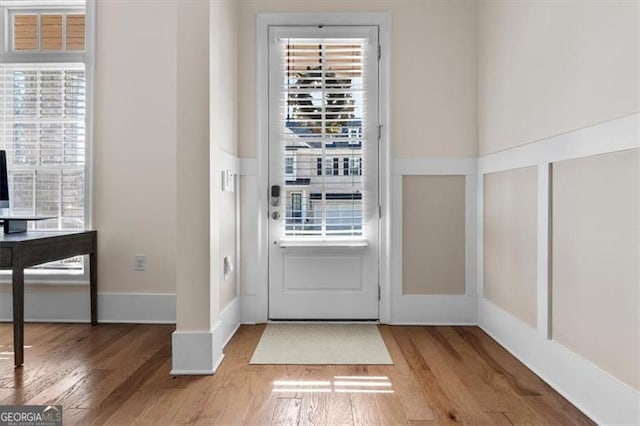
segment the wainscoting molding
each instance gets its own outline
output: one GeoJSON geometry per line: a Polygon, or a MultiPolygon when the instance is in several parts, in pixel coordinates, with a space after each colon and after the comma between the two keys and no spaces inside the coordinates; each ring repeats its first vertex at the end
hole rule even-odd
{"type": "Polygon", "coordinates": [[[476,324],[476,229],[476,188],[476,175],[477,171],[476,158],[420,158],[404,159],[392,159],[391,222],[391,317],[390,324],[432,325],[463,325],[476,324]],[[403,231],[403,179],[405,175],[417,176],[450,176],[461,175],[465,176],[465,295],[403,295],[402,255],[403,245],[402,239],[403,231]]]}
{"type": "Polygon", "coordinates": [[[477,283],[478,305],[477,324],[560,393],[598,423],[607,424],[640,424],[640,393],[604,371],[584,358],[552,340],[550,321],[551,304],[550,273],[550,165],[556,162],[628,150],[640,147],[640,113],[620,118],[491,154],[478,158],[477,199],[477,283]],[[537,252],[537,325],[534,329],[484,298],[483,266],[484,174],[523,168],[528,166],[537,166],[538,173],[537,252]]]}
{"type": "Polygon", "coordinates": [[[486,299],[478,299],[478,324],[482,329],[546,382],[598,424],[640,424],[640,395],[636,391],[577,354],[552,340],[544,338],[531,326],[516,318],[486,299]]]}

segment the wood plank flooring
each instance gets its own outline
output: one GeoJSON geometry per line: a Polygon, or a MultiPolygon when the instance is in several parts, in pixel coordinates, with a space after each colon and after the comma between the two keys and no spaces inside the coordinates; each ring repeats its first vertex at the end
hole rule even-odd
{"type": "Polygon", "coordinates": [[[376,425],[403,424],[421,425],[454,423],[496,425],[525,424],[593,424],[590,420],[477,327],[427,327],[379,326],[395,364],[391,366],[252,366],[249,361],[265,325],[241,327],[225,349],[226,356],[216,375],[171,377],[171,336],[174,326],[105,324],[94,327],[82,324],[27,324],[25,330],[25,366],[19,369],[13,367],[11,324],[0,324],[0,404],[63,404],[65,424],[299,424],[303,425],[336,424],[376,425]],[[335,382],[337,376],[386,377],[387,386],[351,385],[343,393],[335,382]],[[274,381],[291,381],[282,392],[275,391],[274,381]],[[329,385],[303,385],[300,381],[329,382],[329,385]]]}

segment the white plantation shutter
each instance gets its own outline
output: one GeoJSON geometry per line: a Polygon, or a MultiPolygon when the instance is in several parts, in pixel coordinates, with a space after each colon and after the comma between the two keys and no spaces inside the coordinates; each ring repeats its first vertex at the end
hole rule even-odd
{"type": "Polygon", "coordinates": [[[279,151],[290,160],[280,162],[284,189],[281,197],[285,212],[283,236],[287,238],[360,238],[366,235],[366,211],[372,195],[367,189],[367,166],[373,157],[367,154],[377,147],[377,140],[370,140],[365,130],[376,117],[369,117],[367,109],[367,56],[375,53],[369,51],[369,41],[365,38],[281,38],[276,40],[280,54],[278,64],[280,87],[276,97],[278,102],[278,137],[276,143],[281,144],[279,151]]]}
{"type": "MultiPolygon", "coordinates": [[[[30,222],[29,227],[39,229],[84,229],[85,205],[84,201],[86,85],[84,64],[0,64],[0,130],[1,134],[0,149],[6,150],[9,173],[10,213],[17,215],[54,215],[59,219],[37,222],[30,222]]],[[[66,261],[50,264],[46,267],[81,268],[83,258],[74,258],[66,261]]]]}

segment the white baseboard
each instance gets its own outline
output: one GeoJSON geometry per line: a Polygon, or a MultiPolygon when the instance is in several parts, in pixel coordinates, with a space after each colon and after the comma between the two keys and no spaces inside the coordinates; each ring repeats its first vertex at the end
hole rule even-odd
{"type": "Polygon", "coordinates": [[[477,323],[476,318],[476,297],[464,295],[396,295],[391,298],[391,325],[474,325],[477,323]]]}
{"type": "MultiPolygon", "coordinates": [[[[98,293],[98,321],[104,323],[143,323],[176,324],[176,294],[145,294],[123,293],[98,293]]],[[[90,305],[88,288],[72,292],[66,291],[47,291],[29,292],[28,287],[25,296],[25,322],[50,322],[85,323],[90,321],[90,305]]],[[[12,292],[0,293],[0,321],[8,322],[12,321],[12,292]]]]}
{"type": "Polygon", "coordinates": [[[236,297],[220,314],[220,319],[214,331],[215,339],[223,350],[229,341],[233,336],[241,324],[240,307],[240,298],[236,297]]]}
{"type": "Polygon", "coordinates": [[[478,299],[478,322],[480,327],[541,378],[598,424],[640,424],[640,393],[618,380],[583,358],[554,341],[546,339],[532,327],[517,319],[485,299],[478,299]]]}
{"type": "Polygon", "coordinates": [[[172,366],[171,375],[210,375],[215,373],[224,359],[223,349],[236,332],[240,325],[240,298],[236,298],[221,312],[219,322],[209,331],[175,331],[172,335],[172,366]]]}
{"type": "Polygon", "coordinates": [[[172,366],[171,375],[209,375],[214,374],[217,368],[222,361],[223,355],[220,347],[216,348],[214,344],[214,335],[213,331],[175,331],[172,335],[172,366]]]}

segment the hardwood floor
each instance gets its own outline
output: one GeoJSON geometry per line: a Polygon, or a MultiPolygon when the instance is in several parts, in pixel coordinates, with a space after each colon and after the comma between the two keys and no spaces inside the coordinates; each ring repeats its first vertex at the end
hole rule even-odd
{"type": "Polygon", "coordinates": [[[391,366],[256,366],[247,364],[265,326],[242,326],[225,349],[226,356],[215,376],[169,376],[171,365],[171,326],[104,324],[98,326],[59,324],[27,324],[25,330],[25,366],[20,369],[13,369],[11,324],[0,324],[0,404],[62,404],[65,424],[270,424],[443,424],[452,423],[504,425],[515,424],[593,424],[590,420],[524,366],[477,327],[423,327],[379,326],[395,364],[391,366]],[[285,392],[274,392],[274,381],[333,381],[336,376],[386,376],[394,393],[369,393],[379,387],[358,386],[367,392],[337,392],[330,386],[324,386],[330,392],[310,392],[311,386],[288,384],[285,392]]]}

